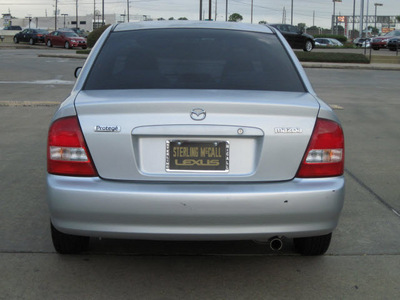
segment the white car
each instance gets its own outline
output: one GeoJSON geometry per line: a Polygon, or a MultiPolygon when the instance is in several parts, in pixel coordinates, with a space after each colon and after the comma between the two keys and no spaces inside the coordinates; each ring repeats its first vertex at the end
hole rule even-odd
{"type": "Polygon", "coordinates": [[[329,38],[315,38],[314,41],[316,46],[331,47],[335,47],[335,46],[339,47],[344,45],[339,41],[337,39],[329,38]]]}

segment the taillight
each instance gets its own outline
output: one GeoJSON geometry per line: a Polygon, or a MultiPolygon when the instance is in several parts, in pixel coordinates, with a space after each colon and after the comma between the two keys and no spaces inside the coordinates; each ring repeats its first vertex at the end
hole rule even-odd
{"type": "Polygon", "coordinates": [[[307,178],[314,177],[322,177],[339,176],[343,174],[344,170],[344,137],[342,129],[340,125],[333,121],[325,119],[317,119],[315,127],[309,144],[301,165],[296,176],[299,177],[307,178]]]}
{"type": "Polygon", "coordinates": [[[47,169],[50,174],[73,176],[97,176],[97,172],[92,161],[84,139],[80,127],[77,117],[66,117],[55,121],[50,127],[48,135],[47,160],[47,169]]]}

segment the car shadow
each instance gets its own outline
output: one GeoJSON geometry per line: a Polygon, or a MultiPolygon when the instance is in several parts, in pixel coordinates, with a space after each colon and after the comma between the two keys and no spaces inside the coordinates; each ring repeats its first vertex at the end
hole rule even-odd
{"type": "Polygon", "coordinates": [[[250,241],[158,241],[136,240],[102,239],[96,239],[92,238],[89,246],[88,253],[95,254],[129,255],[146,256],[186,256],[231,255],[293,255],[297,255],[294,248],[292,239],[285,239],[281,250],[275,251],[271,249],[268,242],[250,241]]]}

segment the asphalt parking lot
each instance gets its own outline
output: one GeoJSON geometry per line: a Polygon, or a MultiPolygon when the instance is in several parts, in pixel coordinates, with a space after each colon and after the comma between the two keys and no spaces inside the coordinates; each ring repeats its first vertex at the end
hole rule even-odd
{"type": "Polygon", "coordinates": [[[53,250],[49,229],[49,216],[45,199],[45,153],[47,129],[53,113],[72,88],[74,68],[83,64],[81,60],[57,58],[38,58],[37,54],[42,50],[0,50],[0,175],[0,269],[3,275],[0,281],[0,299],[107,299],[114,298],[143,299],[263,299],[268,298],[295,299],[396,299],[400,293],[400,239],[400,132],[397,128],[400,110],[398,95],[399,71],[305,69],[319,96],[334,108],[343,124],[346,140],[346,201],[339,225],[333,236],[332,244],[324,257],[301,257],[294,253],[290,240],[280,253],[272,252],[266,245],[245,241],[241,242],[201,243],[93,240],[88,253],[77,256],[60,256],[53,250]]]}

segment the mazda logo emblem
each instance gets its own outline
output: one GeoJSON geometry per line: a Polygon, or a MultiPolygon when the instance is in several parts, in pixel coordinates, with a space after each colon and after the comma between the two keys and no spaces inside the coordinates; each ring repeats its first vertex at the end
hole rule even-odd
{"type": "Polygon", "coordinates": [[[201,121],[205,119],[206,117],[206,111],[204,109],[198,108],[194,108],[196,109],[192,109],[190,116],[193,120],[197,121],[201,121]]]}

